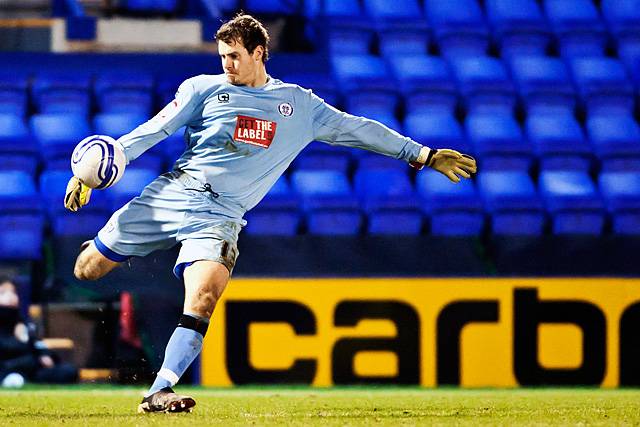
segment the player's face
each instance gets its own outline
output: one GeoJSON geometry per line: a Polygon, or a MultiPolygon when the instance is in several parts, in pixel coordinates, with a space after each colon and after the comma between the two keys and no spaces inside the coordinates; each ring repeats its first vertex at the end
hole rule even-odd
{"type": "Polygon", "coordinates": [[[259,45],[251,55],[242,44],[237,42],[232,42],[228,44],[222,41],[218,41],[218,51],[222,61],[222,66],[229,83],[236,85],[251,85],[255,81],[258,74],[259,67],[263,66],[262,59],[262,49],[259,45]]]}

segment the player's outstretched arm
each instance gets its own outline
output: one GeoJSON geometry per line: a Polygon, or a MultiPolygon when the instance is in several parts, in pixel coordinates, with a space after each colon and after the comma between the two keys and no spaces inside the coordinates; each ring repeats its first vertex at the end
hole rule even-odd
{"type": "MultiPolygon", "coordinates": [[[[460,177],[469,178],[472,174],[477,172],[477,165],[475,159],[470,156],[451,149],[429,149],[427,157],[424,163],[428,166],[447,176],[452,182],[456,183],[460,181],[460,177]]],[[[423,150],[427,149],[426,146],[423,150]]]]}

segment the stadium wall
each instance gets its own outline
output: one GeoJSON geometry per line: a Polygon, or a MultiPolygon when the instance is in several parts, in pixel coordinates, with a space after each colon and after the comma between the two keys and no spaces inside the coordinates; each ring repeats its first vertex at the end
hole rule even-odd
{"type": "Polygon", "coordinates": [[[456,385],[465,387],[568,386],[582,385],[610,387],[640,385],[640,370],[637,366],[640,348],[634,335],[640,321],[640,280],[605,278],[505,278],[382,279],[237,279],[232,282],[216,311],[202,357],[202,384],[213,386],[226,386],[238,384],[297,383],[324,386],[347,384],[409,384],[427,386],[456,385]]]}

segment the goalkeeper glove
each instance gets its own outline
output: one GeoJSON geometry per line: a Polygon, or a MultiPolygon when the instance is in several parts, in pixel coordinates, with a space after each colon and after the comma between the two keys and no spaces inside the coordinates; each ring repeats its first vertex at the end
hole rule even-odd
{"type": "Polygon", "coordinates": [[[434,169],[448,177],[452,182],[456,183],[460,181],[460,176],[466,178],[470,178],[471,174],[477,172],[477,167],[475,159],[470,156],[451,149],[430,149],[423,147],[417,161],[426,165],[434,169]],[[426,150],[429,150],[427,155],[426,150]]]}
{"type": "Polygon", "coordinates": [[[64,201],[65,208],[73,212],[77,211],[83,206],[90,202],[91,188],[83,184],[79,178],[73,176],[69,181],[67,185],[64,201]]]}

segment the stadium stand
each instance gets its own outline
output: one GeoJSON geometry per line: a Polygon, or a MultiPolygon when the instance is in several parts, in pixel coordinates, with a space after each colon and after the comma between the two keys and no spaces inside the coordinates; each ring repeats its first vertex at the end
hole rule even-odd
{"type": "Polygon", "coordinates": [[[604,200],[606,207],[612,218],[612,230],[614,234],[632,235],[636,235],[640,234],[640,175],[637,171],[633,172],[617,172],[604,172],[599,175],[599,187],[604,200]]]}
{"type": "Polygon", "coordinates": [[[591,0],[549,0],[544,2],[545,13],[558,40],[558,51],[565,57],[596,55],[604,55],[606,36],[605,29],[597,9],[591,0]]]}
{"type": "Polygon", "coordinates": [[[0,113],[14,114],[20,116],[25,116],[27,112],[28,100],[28,96],[27,89],[29,85],[29,80],[28,76],[6,70],[0,73],[0,113]]]}
{"type": "Polygon", "coordinates": [[[91,109],[91,95],[92,77],[90,74],[82,72],[66,72],[48,72],[38,73],[31,84],[32,98],[36,111],[40,113],[75,113],[88,115],[91,109]]]}
{"type": "Polygon", "coordinates": [[[425,2],[425,11],[440,52],[446,56],[472,56],[483,55],[487,51],[489,43],[489,32],[481,9],[475,0],[463,0],[458,2],[436,1],[425,2]]]}
{"type": "Polygon", "coordinates": [[[35,114],[30,118],[31,130],[39,145],[44,163],[49,164],[56,160],[64,160],[68,168],[69,162],[70,154],[77,143],[87,136],[91,134],[91,129],[86,117],[84,114],[49,113],[51,114],[35,114]]]}
{"type": "Polygon", "coordinates": [[[149,116],[153,110],[153,103],[154,99],[153,94],[154,81],[153,76],[149,73],[137,71],[115,71],[102,73],[96,76],[94,87],[95,95],[98,107],[101,112],[134,112],[143,114],[149,116]]]}

